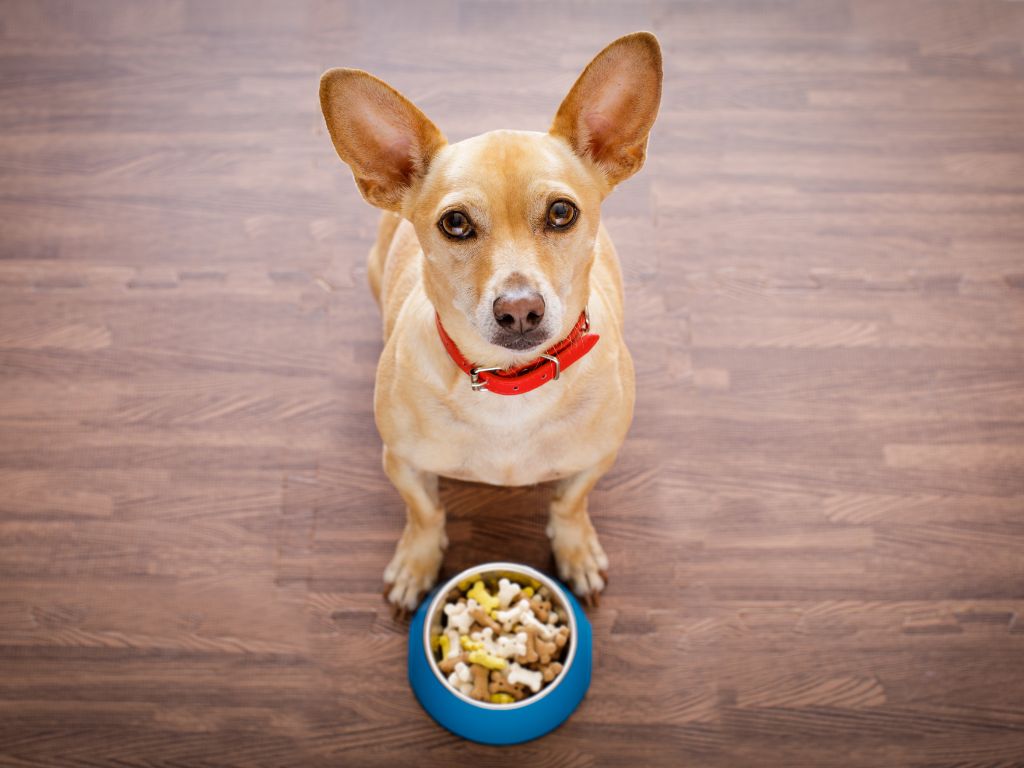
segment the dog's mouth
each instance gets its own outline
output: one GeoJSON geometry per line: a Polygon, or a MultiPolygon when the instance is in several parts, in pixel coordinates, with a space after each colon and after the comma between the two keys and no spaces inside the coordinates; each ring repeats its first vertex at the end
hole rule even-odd
{"type": "Polygon", "coordinates": [[[493,334],[491,338],[491,343],[516,351],[525,351],[544,344],[549,338],[549,333],[542,331],[535,330],[530,332],[520,333],[516,332],[500,331],[493,334]]]}

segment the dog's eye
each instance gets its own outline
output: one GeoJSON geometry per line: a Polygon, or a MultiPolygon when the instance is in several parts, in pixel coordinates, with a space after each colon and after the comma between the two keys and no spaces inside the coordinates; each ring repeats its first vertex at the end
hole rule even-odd
{"type": "Polygon", "coordinates": [[[439,222],[439,226],[445,234],[451,238],[458,239],[464,239],[473,235],[474,231],[470,221],[466,215],[459,211],[450,211],[443,216],[439,222]]]}
{"type": "Polygon", "coordinates": [[[548,224],[555,229],[566,229],[576,220],[578,213],[578,209],[570,202],[566,200],[557,200],[550,207],[547,216],[548,224]]]}

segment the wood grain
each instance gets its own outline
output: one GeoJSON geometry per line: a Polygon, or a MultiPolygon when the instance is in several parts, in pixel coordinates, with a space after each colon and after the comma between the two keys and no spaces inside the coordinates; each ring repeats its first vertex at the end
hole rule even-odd
{"type": "MultiPolygon", "coordinates": [[[[0,765],[7,766],[547,766],[883,766],[1007,768],[1024,764],[1024,3],[1007,0],[815,0],[524,4],[508,2],[103,2],[4,2],[0,9],[0,765]],[[362,67],[397,85],[455,140],[498,127],[544,129],[582,65],[609,40],[634,29],[652,29],[665,47],[666,93],[644,171],[610,198],[603,214],[623,258],[628,338],[638,371],[637,418],[617,463],[591,496],[590,511],[612,563],[610,589],[593,615],[596,659],[591,693],[570,721],[540,742],[500,750],[455,739],[420,711],[405,681],[406,625],[394,621],[380,596],[381,574],[404,523],[400,499],[383,474],[371,408],[380,323],[364,271],[377,220],[334,155],[316,104],[317,76],[329,66],[362,67]]],[[[443,573],[499,556],[551,568],[544,527],[548,487],[504,489],[445,481],[451,545],[443,573]]]]}

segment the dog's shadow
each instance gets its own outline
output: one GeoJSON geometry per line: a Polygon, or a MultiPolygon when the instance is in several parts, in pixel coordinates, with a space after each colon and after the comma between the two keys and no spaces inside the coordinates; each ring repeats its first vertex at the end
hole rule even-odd
{"type": "Polygon", "coordinates": [[[447,510],[447,532],[449,543],[439,578],[442,582],[463,570],[486,562],[507,561],[525,564],[556,576],[554,560],[545,530],[554,482],[520,487],[500,487],[440,478],[441,499],[447,510]]]}

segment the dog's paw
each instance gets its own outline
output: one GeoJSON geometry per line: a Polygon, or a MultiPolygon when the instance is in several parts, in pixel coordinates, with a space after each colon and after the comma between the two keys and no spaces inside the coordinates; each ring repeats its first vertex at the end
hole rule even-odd
{"type": "Polygon", "coordinates": [[[547,527],[547,534],[550,540],[560,579],[571,585],[574,592],[589,604],[597,605],[599,595],[607,583],[608,559],[588,518],[584,517],[580,522],[570,521],[553,515],[547,527]]]}
{"type": "Polygon", "coordinates": [[[412,612],[417,606],[423,594],[435,585],[448,541],[442,526],[435,530],[414,529],[407,525],[397,546],[394,556],[384,571],[385,597],[398,612],[412,612]]]}

